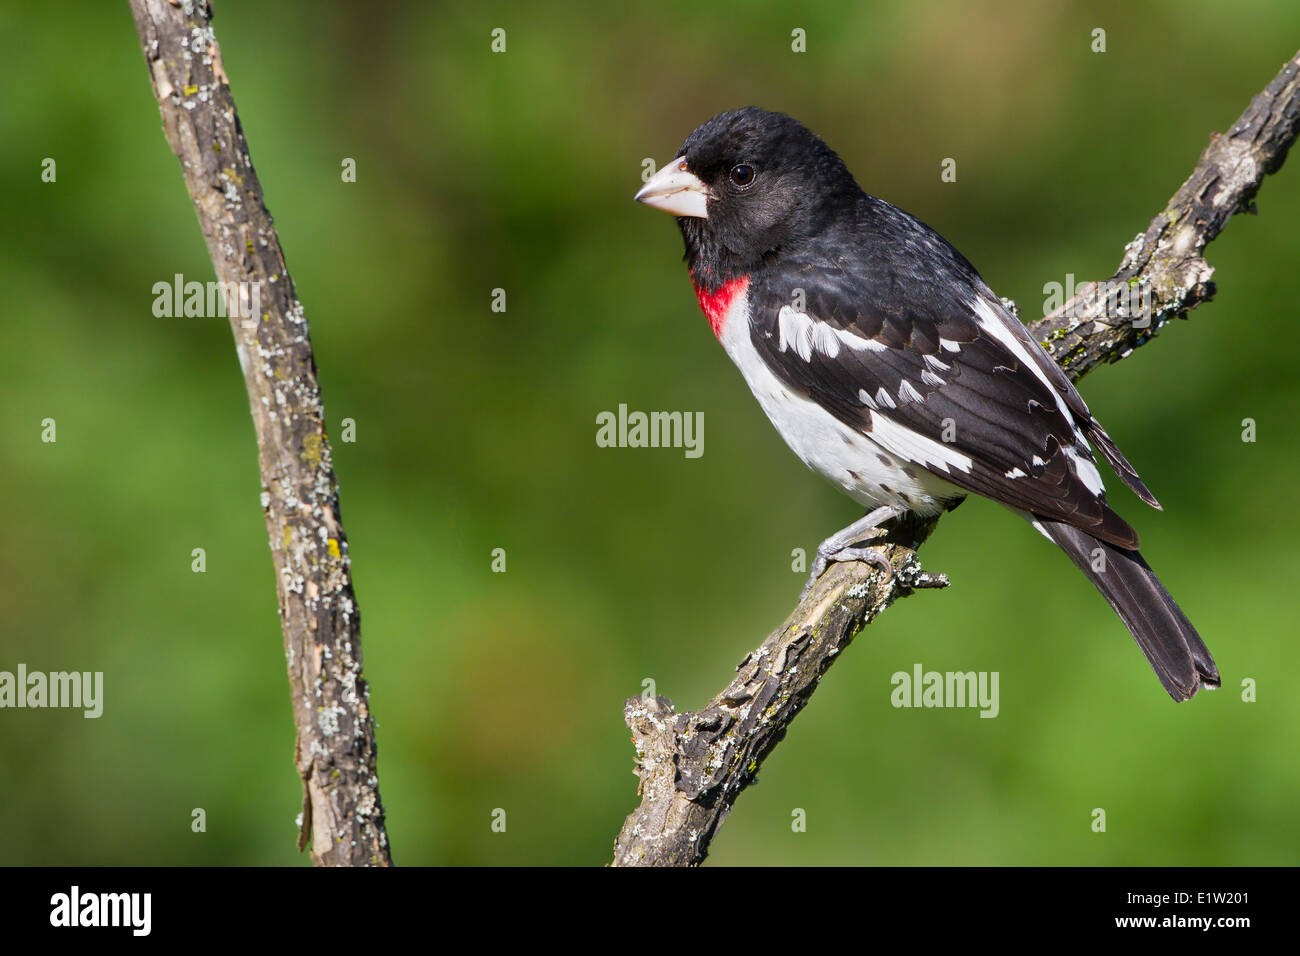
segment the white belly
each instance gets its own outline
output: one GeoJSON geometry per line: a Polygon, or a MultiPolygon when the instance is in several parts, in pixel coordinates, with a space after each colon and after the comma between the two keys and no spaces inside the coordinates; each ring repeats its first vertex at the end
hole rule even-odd
{"type": "Polygon", "coordinates": [[[945,503],[965,492],[919,465],[900,460],[873,441],[870,435],[850,428],[829,412],[803,396],[792,393],[759,356],[750,337],[747,296],[738,296],[724,320],[719,340],[741,372],[759,404],[786,443],[806,465],[826,478],[863,506],[896,505],[921,514],[933,514],[944,510],[945,503]]]}

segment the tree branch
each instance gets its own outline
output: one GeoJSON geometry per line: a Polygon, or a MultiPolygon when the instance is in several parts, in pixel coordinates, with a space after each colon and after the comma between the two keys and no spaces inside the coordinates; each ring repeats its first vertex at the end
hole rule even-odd
{"type": "MultiPolygon", "coordinates": [[[[613,866],[698,865],[738,797],[813,693],[826,670],[860,630],[899,598],[922,586],[944,586],[947,581],[920,573],[915,551],[938,521],[913,519],[892,530],[885,552],[896,574],[887,582],[879,570],[861,563],[832,565],[782,625],[742,661],[732,682],[700,711],[677,714],[667,697],[629,699],[624,709],[637,752],[640,806],[629,815],[616,842],[613,866]]],[[[1295,138],[1300,117],[1300,57],[1298,53],[1254,100],[1225,136],[1215,132],[1192,174],[1143,233],[1128,244],[1117,272],[1105,282],[1085,284],[1070,300],[1030,326],[1030,331],[1076,381],[1099,364],[1118,361],[1151,339],[1169,321],[1213,297],[1212,268],[1203,257],[1204,250],[1237,211],[1254,211],[1253,199],[1264,177],[1280,168],[1295,138]]]]}
{"type": "Polygon", "coordinates": [[[261,495],[278,586],[279,604],[297,732],[296,764],[305,786],[299,848],[314,834],[312,856],[316,865],[391,865],[378,784],[374,730],[362,667],[359,616],[352,585],[348,544],[341,522],[338,493],[308,327],[255,173],[210,21],[212,14],[208,0],[130,0],[166,135],[180,163],[217,276],[227,290],[227,303],[258,440],[261,495]]]}

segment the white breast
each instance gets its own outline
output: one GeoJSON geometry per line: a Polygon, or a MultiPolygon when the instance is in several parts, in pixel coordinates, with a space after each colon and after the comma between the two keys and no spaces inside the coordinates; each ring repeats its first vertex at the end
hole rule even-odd
{"type": "Polygon", "coordinates": [[[897,505],[926,515],[942,511],[945,502],[965,492],[922,467],[897,457],[867,434],[851,428],[811,400],[791,392],[763,360],[753,345],[749,323],[748,295],[738,295],[729,309],[721,328],[719,341],[741,372],[759,404],[783,439],[800,459],[864,506],[897,505]]]}

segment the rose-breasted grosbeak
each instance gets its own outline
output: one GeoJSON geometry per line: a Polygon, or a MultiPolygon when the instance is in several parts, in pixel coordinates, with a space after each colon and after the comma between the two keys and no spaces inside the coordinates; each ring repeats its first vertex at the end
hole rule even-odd
{"type": "Polygon", "coordinates": [[[1099,423],[1067,377],[954,247],[916,218],[862,191],[840,158],[814,134],[789,116],[749,108],[719,115],[692,132],[673,159],[647,182],[634,198],[677,216],[699,305],[768,417],[797,456],[871,511],[820,545],[809,585],[835,560],[867,560],[889,567],[878,551],[854,546],[906,511],[930,516],[953,506],[972,491],[1013,509],[1067,553],[1118,613],[1173,699],[1182,700],[1221,681],[1206,645],[1138,552],[1137,532],[1108,506],[1089,440],[1126,485],[1151,507],[1161,507],[1099,423]]]}

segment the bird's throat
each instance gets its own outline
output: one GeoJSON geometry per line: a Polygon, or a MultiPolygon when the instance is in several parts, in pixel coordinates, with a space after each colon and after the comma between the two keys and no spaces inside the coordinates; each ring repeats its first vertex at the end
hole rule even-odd
{"type": "Polygon", "coordinates": [[[748,276],[731,279],[716,288],[710,288],[705,284],[701,284],[692,275],[692,279],[700,307],[706,316],[716,337],[721,338],[722,330],[728,313],[738,296],[742,296],[747,288],[749,280],[748,276]]]}

